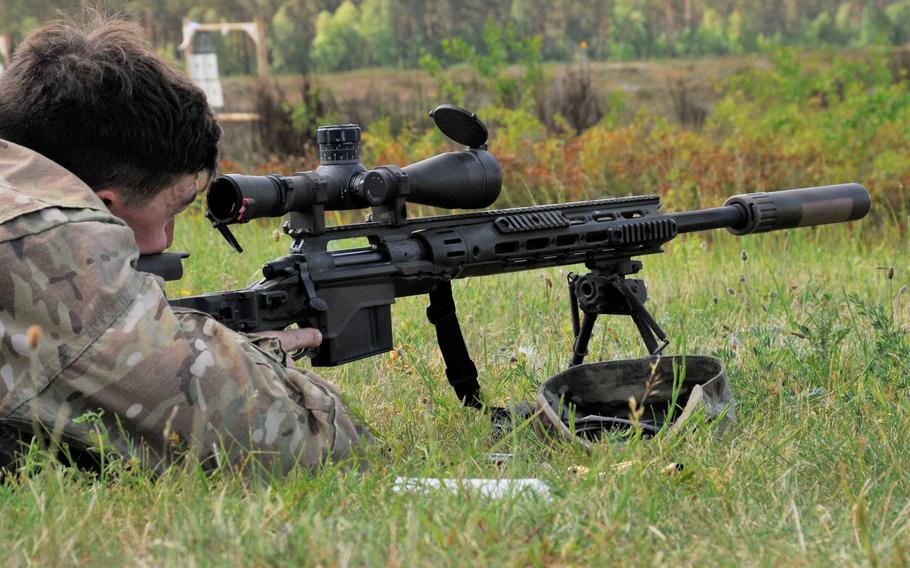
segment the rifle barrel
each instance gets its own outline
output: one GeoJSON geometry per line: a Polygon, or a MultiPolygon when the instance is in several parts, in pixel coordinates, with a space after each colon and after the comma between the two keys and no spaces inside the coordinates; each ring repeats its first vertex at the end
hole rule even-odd
{"type": "Polygon", "coordinates": [[[722,207],[685,212],[671,213],[667,215],[676,221],[678,233],[685,233],[722,228],[738,227],[744,225],[746,221],[745,211],[740,206],[724,206],[722,207]]]}
{"type": "Polygon", "coordinates": [[[871,199],[868,190],[857,183],[777,191],[766,193],[751,193],[734,196],[728,199],[723,207],[704,210],[667,214],[677,221],[677,233],[682,233],[719,228],[727,228],[733,233],[739,235],[857,220],[865,216],[870,211],[871,199]]]}

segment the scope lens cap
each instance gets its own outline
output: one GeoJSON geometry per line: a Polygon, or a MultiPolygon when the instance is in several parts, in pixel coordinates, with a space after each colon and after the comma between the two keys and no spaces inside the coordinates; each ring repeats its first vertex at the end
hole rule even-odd
{"type": "Polygon", "coordinates": [[[438,129],[445,135],[457,143],[473,148],[480,148],[485,144],[488,138],[488,130],[477,116],[477,114],[455,105],[445,104],[438,106],[428,114],[433,118],[438,129]]]}

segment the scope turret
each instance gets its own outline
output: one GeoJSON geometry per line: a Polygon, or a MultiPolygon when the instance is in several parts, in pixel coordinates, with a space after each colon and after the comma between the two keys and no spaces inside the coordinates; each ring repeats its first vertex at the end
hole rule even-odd
{"type": "Polygon", "coordinates": [[[361,130],[359,125],[353,124],[321,126],[317,129],[317,141],[321,165],[350,164],[355,164],[360,162],[359,144],[361,139],[361,130]]]}

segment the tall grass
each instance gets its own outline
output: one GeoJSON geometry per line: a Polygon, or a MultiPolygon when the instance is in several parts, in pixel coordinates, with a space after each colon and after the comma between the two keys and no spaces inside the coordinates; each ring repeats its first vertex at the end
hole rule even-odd
{"type": "MultiPolygon", "coordinates": [[[[401,299],[393,309],[396,356],[384,355],[321,372],[340,386],[349,401],[383,438],[388,451],[373,457],[372,468],[361,474],[330,465],[317,472],[298,471],[287,479],[250,482],[222,473],[204,474],[191,465],[170,470],[158,480],[115,461],[101,477],[49,464],[35,450],[22,470],[0,486],[0,542],[5,543],[5,565],[133,564],[138,565],[507,565],[639,563],[728,564],[897,564],[910,560],[910,484],[905,457],[910,454],[910,345],[905,232],[887,224],[871,233],[867,222],[742,238],[723,233],[686,235],[668,244],[666,254],[647,258],[643,275],[650,284],[650,306],[672,338],[671,353],[713,353],[725,361],[738,403],[738,424],[721,435],[703,428],[678,437],[585,449],[524,430],[492,442],[488,418],[461,407],[448,386],[421,298],[401,299]],[[552,488],[550,498],[521,494],[494,500],[465,492],[395,493],[397,476],[540,478],[552,488]],[[512,454],[503,464],[489,459],[490,450],[512,454]],[[669,463],[683,463],[682,473],[663,473],[669,463]]],[[[566,268],[456,282],[455,293],[469,346],[480,369],[482,386],[490,401],[503,404],[530,398],[544,379],[563,368],[568,357],[570,328],[564,285],[566,268]]],[[[177,247],[193,251],[185,281],[169,287],[173,295],[243,285],[263,261],[286,251],[287,241],[276,242],[269,224],[243,226],[236,233],[248,252],[238,257],[195,215],[186,215],[178,225],[177,247]]],[[[640,356],[644,351],[630,323],[603,317],[592,342],[592,360],[640,356]]]]}

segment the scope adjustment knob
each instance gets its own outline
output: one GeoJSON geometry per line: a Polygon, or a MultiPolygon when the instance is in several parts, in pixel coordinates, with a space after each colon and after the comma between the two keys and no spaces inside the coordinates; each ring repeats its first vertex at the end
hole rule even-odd
{"type": "Polygon", "coordinates": [[[361,128],[355,124],[320,126],[317,130],[317,141],[319,148],[320,161],[322,165],[337,164],[358,163],[360,158],[359,153],[359,145],[361,138],[361,128]]]}
{"type": "Polygon", "coordinates": [[[386,200],[388,193],[388,187],[383,176],[378,171],[369,171],[356,176],[352,185],[352,194],[368,203],[371,207],[382,203],[386,200]]]}

